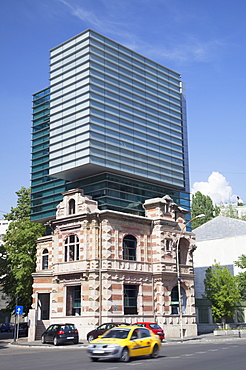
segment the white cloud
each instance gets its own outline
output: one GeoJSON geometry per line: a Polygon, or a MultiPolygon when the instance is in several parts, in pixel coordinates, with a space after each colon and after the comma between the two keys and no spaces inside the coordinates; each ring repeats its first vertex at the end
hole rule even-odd
{"type": "Polygon", "coordinates": [[[208,181],[206,182],[195,182],[192,187],[192,194],[197,193],[195,192],[200,191],[202,194],[210,196],[214,203],[214,204],[225,203],[238,202],[237,195],[233,194],[232,188],[231,187],[224,176],[218,172],[212,172],[212,174],[208,177],[208,181]]]}

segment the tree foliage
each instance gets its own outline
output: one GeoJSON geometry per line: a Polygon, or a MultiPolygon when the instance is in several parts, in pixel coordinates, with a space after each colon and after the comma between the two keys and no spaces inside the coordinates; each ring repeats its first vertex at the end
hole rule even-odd
{"type": "Polygon", "coordinates": [[[191,212],[192,218],[201,214],[205,214],[205,217],[196,219],[192,221],[192,228],[194,229],[209,221],[215,217],[219,215],[220,211],[219,207],[213,205],[213,203],[212,199],[208,196],[203,195],[200,191],[199,191],[192,195],[192,201],[191,212]]]}
{"type": "Polygon", "coordinates": [[[8,307],[11,311],[14,309],[16,302],[16,296],[18,296],[18,305],[24,306],[24,313],[27,314],[32,302],[32,274],[35,270],[36,260],[36,239],[45,234],[45,229],[44,225],[37,223],[30,222],[30,205],[31,201],[30,194],[30,189],[23,187],[18,191],[16,193],[18,198],[16,208],[11,207],[10,213],[5,215],[4,218],[11,221],[3,239],[4,243],[0,248],[0,283],[5,294],[10,297],[8,307]]]}
{"type": "Polygon", "coordinates": [[[205,291],[204,298],[209,299],[212,304],[212,314],[215,320],[221,319],[224,326],[227,317],[231,317],[234,315],[236,306],[240,299],[240,294],[237,277],[231,275],[229,268],[221,266],[218,262],[214,264],[206,270],[204,282],[205,287],[205,291]]]}
{"type": "MultiPolygon", "coordinates": [[[[241,297],[241,299],[245,300],[246,298],[246,271],[241,271],[243,272],[239,272],[239,273],[237,276],[239,286],[241,297]]],[[[242,269],[246,269],[246,255],[242,254],[242,255],[238,257],[238,260],[234,262],[236,266],[237,266],[242,269]]]]}
{"type": "MultiPolygon", "coordinates": [[[[222,205],[220,208],[220,214],[223,216],[238,219],[244,221],[246,221],[246,215],[244,214],[239,215],[238,209],[237,209],[231,204],[230,204],[226,206],[222,205]]],[[[239,206],[239,203],[238,204],[239,206]]]]}
{"type": "Polygon", "coordinates": [[[220,209],[220,215],[227,217],[238,219],[239,219],[239,217],[238,212],[236,208],[232,206],[232,204],[227,205],[229,206],[221,206],[220,209]]]}

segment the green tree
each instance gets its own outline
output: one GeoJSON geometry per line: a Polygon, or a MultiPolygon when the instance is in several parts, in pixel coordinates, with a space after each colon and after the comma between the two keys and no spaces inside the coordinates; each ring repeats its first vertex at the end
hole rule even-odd
{"type": "Polygon", "coordinates": [[[206,270],[204,282],[205,287],[205,291],[204,298],[210,300],[212,305],[212,314],[215,320],[222,319],[223,328],[227,317],[231,317],[234,315],[236,306],[240,299],[240,294],[237,277],[231,275],[229,268],[221,266],[218,262],[214,264],[206,270]]]}
{"type": "Polygon", "coordinates": [[[18,198],[16,208],[11,207],[10,213],[5,215],[4,218],[11,221],[3,239],[4,243],[0,248],[0,282],[3,292],[10,297],[8,307],[12,312],[16,303],[16,296],[18,296],[18,304],[24,306],[24,313],[27,314],[32,302],[32,274],[35,270],[36,260],[36,239],[45,234],[45,229],[44,225],[37,223],[30,222],[30,205],[31,201],[30,194],[30,189],[23,187],[18,191],[16,193],[18,198]]]}
{"type": "Polygon", "coordinates": [[[201,214],[205,214],[205,217],[195,219],[192,223],[192,228],[194,229],[209,221],[215,217],[219,215],[220,211],[219,207],[213,205],[213,203],[212,199],[208,196],[203,195],[200,191],[199,191],[192,195],[192,197],[191,214],[192,218],[201,214]]]}
{"type": "MultiPolygon", "coordinates": [[[[241,271],[243,272],[239,272],[237,276],[239,286],[241,297],[241,299],[245,300],[246,298],[246,271],[241,271]]],[[[242,269],[246,269],[246,255],[242,254],[242,255],[238,257],[238,260],[234,262],[236,266],[237,266],[242,269]]]]}
{"type": "Polygon", "coordinates": [[[220,209],[220,214],[223,216],[232,218],[239,219],[238,212],[236,208],[232,206],[232,204],[227,205],[229,206],[221,206],[220,209]]]}

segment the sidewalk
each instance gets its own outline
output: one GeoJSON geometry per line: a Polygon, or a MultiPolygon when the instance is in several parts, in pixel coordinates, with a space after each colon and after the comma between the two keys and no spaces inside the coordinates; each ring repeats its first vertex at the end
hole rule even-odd
{"type": "MultiPolygon", "coordinates": [[[[212,333],[208,333],[210,334],[203,334],[193,337],[184,337],[183,340],[184,343],[189,342],[196,342],[217,341],[221,341],[232,340],[236,339],[245,340],[246,336],[244,336],[240,337],[239,334],[229,335],[222,335],[216,336],[212,333]]],[[[56,347],[52,344],[47,344],[49,343],[43,344],[42,345],[41,340],[36,340],[32,342],[28,342],[26,337],[24,338],[19,338],[17,342],[10,342],[9,345],[20,346],[31,347],[54,348],[65,348],[61,345],[56,347]]],[[[79,344],[74,345],[70,343],[69,347],[76,348],[86,348],[88,344],[87,340],[85,339],[81,339],[79,343],[79,344]]],[[[166,344],[181,343],[181,339],[179,338],[167,338],[161,343],[164,345],[166,344]]]]}

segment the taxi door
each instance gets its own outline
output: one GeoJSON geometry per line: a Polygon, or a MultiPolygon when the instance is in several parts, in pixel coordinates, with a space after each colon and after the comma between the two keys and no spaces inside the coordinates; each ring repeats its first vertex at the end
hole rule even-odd
{"type": "Polygon", "coordinates": [[[151,353],[151,349],[152,337],[150,332],[149,329],[145,328],[141,328],[140,330],[139,328],[139,334],[138,332],[140,339],[139,339],[141,346],[141,355],[148,355],[151,353]]]}
{"type": "Polygon", "coordinates": [[[131,355],[132,356],[140,356],[144,355],[149,354],[149,353],[146,347],[146,338],[142,338],[141,335],[140,330],[142,330],[138,328],[133,331],[130,341],[131,355]]]}

